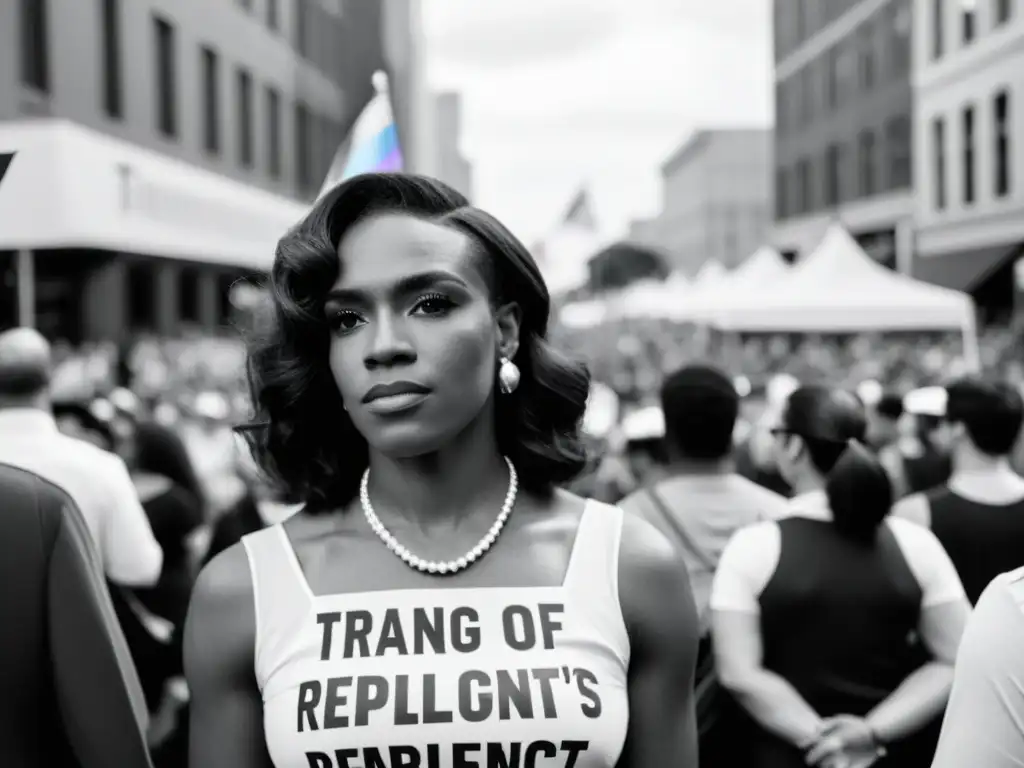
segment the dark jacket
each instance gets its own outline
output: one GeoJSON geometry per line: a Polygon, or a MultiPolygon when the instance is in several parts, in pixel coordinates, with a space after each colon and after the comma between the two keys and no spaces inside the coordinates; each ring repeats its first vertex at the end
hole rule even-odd
{"type": "Polygon", "coordinates": [[[0,767],[21,768],[56,765],[78,768],[148,768],[150,764],[145,738],[146,714],[138,679],[115,615],[100,564],[83,518],[69,497],[57,487],[27,472],[0,464],[0,680],[5,681],[0,703],[0,767]]]}

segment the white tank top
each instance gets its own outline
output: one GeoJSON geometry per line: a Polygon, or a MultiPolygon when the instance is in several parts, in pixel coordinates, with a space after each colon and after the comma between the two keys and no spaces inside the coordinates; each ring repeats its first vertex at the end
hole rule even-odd
{"type": "Polygon", "coordinates": [[[316,596],[311,592],[285,530],[278,524],[243,538],[252,574],[256,619],[255,673],[263,701],[266,744],[276,768],[613,768],[621,753],[628,722],[627,678],[629,641],[618,598],[618,557],[623,513],[617,508],[589,501],[580,523],[563,585],[554,587],[402,589],[316,596]]]}

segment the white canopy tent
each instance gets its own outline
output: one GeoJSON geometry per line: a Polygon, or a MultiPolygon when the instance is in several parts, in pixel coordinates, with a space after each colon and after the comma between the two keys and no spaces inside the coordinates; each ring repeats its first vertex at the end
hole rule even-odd
{"type": "Polygon", "coordinates": [[[742,302],[723,304],[715,313],[715,325],[721,329],[738,331],[857,332],[876,330],[961,330],[964,336],[965,351],[972,360],[977,360],[977,346],[974,303],[968,294],[918,281],[885,268],[869,257],[840,224],[832,224],[819,246],[784,277],[772,284],[770,289],[748,293],[742,302]]]}
{"type": "Polygon", "coordinates": [[[711,283],[705,290],[693,296],[687,304],[688,315],[695,320],[713,323],[719,312],[731,306],[744,306],[755,293],[759,293],[787,274],[790,268],[778,251],[765,245],[753,253],[734,270],[711,283]]]}
{"type": "Polygon", "coordinates": [[[559,322],[566,327],[576,329],[585,329],[597,326],[604,322],[608,313],[608,307],[607,302],[600,299],[588,299],[569,303],[560,308],[558,315],[559,322]]]}
{"type": "Polygon", "coordinates": [[[675,273],[665,280],[647,280],[638,282],[627,287],[613,299],[613,314],[617,317],[662,319],[680,319],[685,308],[685,297],[690,289],[689,279],[683,273],[675,273]]]}

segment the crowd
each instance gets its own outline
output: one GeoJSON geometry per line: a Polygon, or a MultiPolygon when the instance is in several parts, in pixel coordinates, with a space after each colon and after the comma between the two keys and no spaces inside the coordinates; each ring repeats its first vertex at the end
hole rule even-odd
{"type": "MultiPolygon", "coordinates": [[[[70,349],[23,328],[0,335],[0,492],[7,506],[3,543],[19,556],[0,596],[13,615],[44,595],[74,618],[80,657],[51,673],[73,690],[76,664],[112,677],[90,712],[71,724],[65,695],[33,704],[64,722],[65,743],[8,728],[0,739],[0,764],[59,764],[71,750],[83,765],[221,766],[225,768],[465,765],[696,766],[745,765],[760,768],[915,768],[978,765],[1005,768],[1024,763],[1019,651],[1024,553],[1024,479],[1014,468],[1024,420],[1019,333],[1007,327],[983,335],[981,372],[967,373],[958,340],[940,336],[772,337],[724,338],[691,328],[644,322],[582,333],[553,328],[552,340],[583,359],[619,404],[610,425],[587,434],[588,377],[543,338],[548,298],[531,256],[504,228],[442,184],[420,178],[367,176],[339,186],[282,244],[296,259],[277,270],[279,323],[247,351],[236,337],[137,338],[131,345],[70,349]],[[54,536],[39,557],[39,574],[80,554],[73,604],[31,582],[32,514],[56,527],[80,523],[78,536],[54,536]],[[310,279],[333,236],[347,267],[333,286],[310,279]],[[85,608],[109,602],[111,650],[104,652],[85,608]],[[467,239],[488,256],[489,281],[465,255],[467,239]],[[135,745],[128,702],[142,713],[135,745]],[[424,251],[443,271],[421,273],[424,251]],[[13,469],[49,482],[37,488],[13,469]]],[[[0,670],[25,677],[48,651],[23,621],[0,626],[0,670]]]]}

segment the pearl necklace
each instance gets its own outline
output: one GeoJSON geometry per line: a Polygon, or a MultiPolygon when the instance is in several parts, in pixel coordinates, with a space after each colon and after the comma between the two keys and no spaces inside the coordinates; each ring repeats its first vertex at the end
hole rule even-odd
{"type": "Polygon", "coordinates": [[[509,472],[509,485],[503,505],[497,518],[485,536],[468,552],[458,559],[444,562],[425,560],[412,553],[395,539],[382,523],[374,510],[369,497],[368,486],[370,471],[366,470],[362,478],[360,490],[360,499],[365,518],[370,527],[389,549],[409,566],[420,571],[435,574],[452,574],[467,568],[489,550],[501,532],[514,506],[518,489],[518,480],[517,473],[511,461],[505,457],[509,472]]]}

